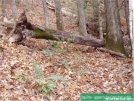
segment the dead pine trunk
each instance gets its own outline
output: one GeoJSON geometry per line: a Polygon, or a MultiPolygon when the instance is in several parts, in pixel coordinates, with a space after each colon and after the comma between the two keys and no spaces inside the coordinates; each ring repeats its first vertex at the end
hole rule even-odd
{"type": "Polygon", "coordinates": [[[119,16],[118,5],[117,0],[104,0],[105,4],[106,16],[106,28],[107,26],[106,31],[107,29],[106,33],[107,31],[106,42],[106,46],[107,48],[112,50],[118,52],[125,54],[127,57],[127,55],[124,48],[123,40],[123,36],[122,34],[120,21],[119,16]]]}
{"type": "Polygon", "coordinates": [[[83,0],[77,0],[76,3],[77,3],[78,15],[79,29],[80,34],[86,36],[88,35],[87,32],[86,28],[85,17],[83,4],[83,0]]]}
{"type": "Polygon", "coordinates": [[[61,5],[60,0],[54,0],[55,4],[56,18],[57,29],[60,30],[62,30],[63,32],[64,28],[63,23],[63,19],[61,11],[61,5]]]}

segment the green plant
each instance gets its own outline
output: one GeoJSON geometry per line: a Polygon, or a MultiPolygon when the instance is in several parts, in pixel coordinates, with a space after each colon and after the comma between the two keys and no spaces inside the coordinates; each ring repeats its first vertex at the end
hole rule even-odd
{"type": "Polygon", "coordinates": [[[0,48],[0,53],[3,52],[0,48]]]}
{"type": "Polygon", "coordinates": [[[22,76],[21,74],[18,78],[18,81],[22,83],[26,81],[31,80],[32,77],[31,76],[22,74],[22,76]]]}
{"type": "Polygon", "coordinates": [[[24,82],[24,79],[23,75],[20,75],[18,79],[20,83],[21,81],[21,83],[24,82]]]}
{"type": "Polygon", "coordinates": [[[33,11],[29,12],[31,16],[35,16],[35,12],[31,12],[33,11]]]}
{"type": "Polygon", "coordinates": [[[55,48],[59,48],[57,41],[53,41],[49,40],[46,42],[51,45],[51,46],[55,48]]]}
{"type": "Polygon", "coordinates": [[[38,9],[37,12],[38,14],[42,14],[41,13],[38,9]]]}
{"type": "Polygon", "coordinates": [[[52,60],[54,54],[56,50],[55,48],[52,48],[52,53],[48,48],[43,52],[46,53],[48,56],[50,61],[51,60],[52,60]]]}
{"type": "Polygon", "coordinates": [[[59,47],[57,43],[58,42],[51,41],[49,40],[46,42],[52,46],[52,49],[47,48],[44,52],[48,55],[50,60],[52,60],[54,54],[59,47]]]}
{"type": "Polygon", "coordinates": [[[40,78],[43,77],[43,73],[39,66],[36,62],[33,62],[34,69],[37,76],[38,77],[40,78]]]}
{"type": "Polygon", "coordinates": [[[49,76],[46,78],[44,77],[43,72],[39,66],[35,61],[33,64],[36,75],[36,77],[34,81],[36,81],[34,82],[38,84],[38,90],[44,94],[44,96],[48,98],[49,99],[50,99],[50,95],[53,91],[54,93],[55,86],[56,88],[56,82],[55,84],[54,80],[60,80],[65,83],[63,84],[67,84],[66,83],[63,77],[57,75],[53,75],[49,76]]]}
{"type": "Polygon", "coordinates": [[[70,65],[65,61],[59,60],[59,64],[60,63],[66,67],[66,68],[70,68],[70,65]]]}
{"type": "Polygon", "coordinates": [[[59,48],[59,52],[57,52],[63,54],[67,52],[67,50],[63,48],[59,48]]]}
{"type": "Polygon", "coordinates": [[[80,70],[80,74],[84,76],[86,73],[87,75],[87,71],[85,70],[80,70]]]}

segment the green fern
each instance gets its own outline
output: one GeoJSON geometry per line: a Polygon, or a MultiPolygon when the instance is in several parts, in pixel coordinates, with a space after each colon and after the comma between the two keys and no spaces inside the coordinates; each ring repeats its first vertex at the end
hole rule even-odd
{"type": "Polygon", "coordinates": [[[60,63],[66,67],[66,68],[70,68],[70,66],[67,62],[60,60],[59,63],[60,63]]]}
{"type": "Polygon", "coordinates": [[[37,63],[35,62],[33,62],[33,66],[36,74],[38,77],[43,77],[43,73],[41,69],[37,63]]]}

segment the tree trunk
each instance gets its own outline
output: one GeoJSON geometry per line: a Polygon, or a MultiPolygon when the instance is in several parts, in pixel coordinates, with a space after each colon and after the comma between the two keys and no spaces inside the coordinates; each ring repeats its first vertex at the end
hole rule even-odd
{"type": "Polygon", "coordinates": [[[100,39],[103,39],[103,34],[102,23],[101,10],[100,4],[100,0],[98,0],[98,14],[99,12],[98,16],[99,26],[99,31],[100,39]]]}
{"type": "Polygon", "coordinates": [[[123,37],[121,29],[120,19],[119,18],[119,14],[117,0],[106,0],[103,2],[105,2],[106,18],[106,23],[107,29],[106,27],[107,32],[106,41],[106,46],[107,48],[117,52],[120,52],[126,55],[127,56],[126,52],[125,51],[123,41],[123,37]]]}
{"type": "Polygon", "coordinates": [[[80,34],[85,36],[89,35],[87,34],[86,25],[85,18],[84,11],[83,7],[84,9],[83,4],[83,0],[77,0],[77,3],[78,15],[79,29],[80,34]]]}
{"type": "Polygon", "coordinates": [[[12,0],[12,14],[14,18],[15,21],[17,18],[17,11],[16,4],[15,0],[12,0]]]}
{"type": "Polygon", "coordinates": [[[134,23],[133,25],[134,19],[134,0],[129,0],[129,10],[130,14],[129,17],[130,31],[130,35],[132,47],[132,74],[133,78],[132,82],[133,88],[133,97],[134,95],[134,29],[133,31],[134,27],[134,23]]]}
{"type": "Polygon", "coordinates": [[[129,27],[129,0],[124,0],[125,12],[126,21],[127,25],[127,33],[129,36],[130,31],[128,30],[130,30],[129,27]]]}
{"type": "Polygon", "coordinates": [[[54,0],[55,2],[55,7],[56,15],[56,19],[57,29],[60,30],[64,30],[63,21],[63,19],[61,11],[61,5],[60,0],[54,0]]]}
{"type": "Polygon", "coordinates": [[[46,0],[42,0],[44,11],[45,23],[45,27],[48,28],[49,28],[49,16],[48,9],[46,4],[46,0]]]}
{"type": "Polygon", "coordinates": [[[5,17],[5,0],[3,0],[1,1],[2,11],[2,16],[5,17]]]}

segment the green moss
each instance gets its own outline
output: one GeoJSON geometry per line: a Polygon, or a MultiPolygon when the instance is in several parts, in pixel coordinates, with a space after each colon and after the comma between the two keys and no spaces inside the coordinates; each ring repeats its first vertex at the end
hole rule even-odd
{"type": "Polygon", "coordinates": [[[46,28],[45,29],[50,33],[55,33],[56,31],[52,29],[46,28]]]}
{"type": "Polygon", "coordinates": [[[33,34],[32,37],[35,38],[49,39],[54,40],[58,40],[56,37],[51,34],[52,33],[56,32],[55,31],[50,29],[46,29],[46,31],[40,29],[34,28],[33,34]]]}
{"type": "Polygon", "coordinates": [[[119,42],[118,40],[118,42],[114,42],[114,37],[110,38],[106,37],[107,42],[106,40],[106,46],[107,48],[116,52],[119,52],[123,54],[127,57],[128,57],[127,53],[125,51],[123,43],[119,42]]]}

